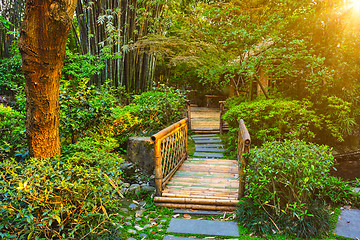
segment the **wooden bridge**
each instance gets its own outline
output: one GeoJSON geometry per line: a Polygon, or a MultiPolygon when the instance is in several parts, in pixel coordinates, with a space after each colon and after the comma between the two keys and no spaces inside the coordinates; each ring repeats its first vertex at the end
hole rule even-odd
{"type": "MultiPolygon", "coordinates": [[[[250,146],[250,137],[243,121],[239,121],[239,135],[237,160],[225,159],[222,155],[223,150],[220,138],[214,134],[193,135],[196,146],[196,153],[193,158],[188,158],[187,153],[187,134],[189,119],[186,118],[154,135],[151,138],[154,143],[155,155],[155,175],[157,195],[154,199],[156,205],[161,206],[192,209],[200,209],[230,211],[234,209],[238,203],[239,199],[244,193],[244,169],[247,161],[241,155],[249,150],[250,146]]],[[[215,132],[215,122],[212,128],[207,127],[202,129],[204,133],[215,132]]],[[[201,124],[196,125],[195,117],[190,124],[200,129],[201,124]]],[[[217,131],[221,132],[218,126],[217,131]]],[[[218,119],[216,124],[220,124],[218,119]]],[[[202,117],[206,118],[205,113],[202,117]]]]}

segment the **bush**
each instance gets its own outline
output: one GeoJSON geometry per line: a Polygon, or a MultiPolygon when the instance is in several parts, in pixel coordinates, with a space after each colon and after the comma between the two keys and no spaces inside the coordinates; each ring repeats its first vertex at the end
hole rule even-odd
{"type": "MultiPolygon", "coordinates": [[[[314,110],[311,110],[312,104],[308,101],[286,100],[272,99],[249,102],[244,102],[234,105],[225,104],[229,109],[223,117],[225,121],[229,123],[229,131],[232,142],[236,141],[238,129],[238,123],[239,119],[244,119],[246,125],[251,135],[253,144],[259,145],[266,141],[272,141],[286,139],[296,139],[313,140],[315,137],[314,129],[321,128],[321,120],[314,110]]],[[[230,103],[237,103],[234,100],[230,103]]]]}
{"type": "Polygon", "coordinates": [[[15,110],[10,107],[5,107],[0,103],[0,154],[5,154],[13,157],[19,150],[25,149],[26,145],[25,126],[25,116],[21,113],[15,110]]]}
{"type": "Polygon", "coordinates": [[[183,117],[184,113],[185,95],[178,90],[174,90],[169,88],[164,91],[151,91],[145,92],[140,95],[135,96],[132,104],[133,108],[131,109],[131,113],[138,118],[143,120],[142,125],[142,129],[148,131],[157,131],[174,123],[178,121],[183,117]]]}
{"type": "Polygon", "coordinates": [[[23,86],[25,84],[25,80],[24,76],[22,72],[22,62],[20,54],[15,54],[14,56],[10,58],[2,59],[0,63],[0,95],[4,94],[7,95],[13,95],[13,94],[19,86],[23,86]]]}
{"type": "Polygon", "coordinates": [[[248,162],[248,168],[246,171],[246,199],[244,206],[240,206],[238,214],[239,220],[244,221],[246,226],[257,232],[264,233],[283,232],[297,235],[299,237],[310,237],[326,231],[328,228],[328,214],[324,205],[324,196],[318,193],[327,183],[330,169],[333,165],[334,159],[328,147],[307,143],[298,140],[292,141],[286,140],[283,142],[266,142],[262,148],[253,148],[247,156],[248,162]]]}
{"type": "Polygon", "coordinates": [[[98,233],[109,228],[106,224],[111,220],[119,209],[119,188],[115,188],[115,184],[120,183],[121,173],[120,168],[123,160],[108,152],[115,146],[112,139],[104,139],[87,138],[81,139],[77,144],[72,146],[61,159],[29,159],[24,165],[11,160],[7,160],[0,163],[0,203],[2,207],[0,213],[1,220],[0,233],[1,238],[36,239],[44,238],[49,239],[59,239],[80,238],[90,233],[98,233]]]}
{"type": "Polygon", "coordinates": [[[237,139],[238,125],[239,118],[244,120],[252,138],[252,142],[256,145],[260,145],[266,141],[271,141],[287,139],[298,139],[325,144],[329,144],[334,145],[334,143],[344,141],[344,137],[355,133],[358,127],[355,119],[356,117],[352,108],[352,104],[337,97],[329,97],[321,99],[316,105],[305,99],[301,101],[297,100],[271,99],[263,99],[251,102],[244,101],[242,95],[233,99],[227,100],[225,105],[228,110],[222,118],[229,123],[229,142],[233,143],[237,139]]]}
{"type": "Polygon", "coordinates": [[[113,107],[117,104],[117,100],[114,95],[111,87],[107,84],[103,85],[100,89],[88,85],[88,79],[79,79],[81,80],[62,81],[60,89],[60,107],[61,111],[60,120],[60,134],[61,132],[64,141],[75,143],[78,137],[83,136],[88,130],[96,128],[98,126],[109,122],[113,107]]]}

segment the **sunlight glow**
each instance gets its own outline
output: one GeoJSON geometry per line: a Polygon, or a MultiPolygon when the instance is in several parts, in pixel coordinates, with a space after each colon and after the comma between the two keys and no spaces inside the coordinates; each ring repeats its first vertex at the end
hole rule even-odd
{"type": "Polygon", "coordinates": [[[351,0],[351,7],[356,11],[360,13],[360,0],[351,0]]]}

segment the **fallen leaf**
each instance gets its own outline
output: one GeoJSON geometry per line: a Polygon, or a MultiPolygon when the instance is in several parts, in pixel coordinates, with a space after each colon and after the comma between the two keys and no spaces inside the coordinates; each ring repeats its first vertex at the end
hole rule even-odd
{"type": "Polygon", "coordinates": [[[134,201],[132,202],[138,205],[139,205],[139,202],[135,201],[137,200],[132,200],[134,201]]]}
{"type": "Polygon", "coordinates": [[[184,218],[187,219],[191,219],[191,216],[188,214],[184,214],[184,218]]]}

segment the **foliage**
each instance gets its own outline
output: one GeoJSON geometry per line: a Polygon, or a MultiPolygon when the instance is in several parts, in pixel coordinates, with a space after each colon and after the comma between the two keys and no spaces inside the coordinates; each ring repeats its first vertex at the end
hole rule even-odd
{"type": "Polygon", "coordinates": [[[239,215],[239,219],[245,221],[245,224],[253,230],[261,233],[282,232],[288,232],[292,234],[297,234],[298,237],[310,237],[326,231],[328,227],[328,215],[321,203],[326,196],[316,194],[317,190],[322,189],[326,183],[330,169],[333,165],[334,159],[328,147],[324,145],[320,146],[297,140],[293,141],[286,140],[283,142],[266,142],[262,148],[253,148],[247,156],[249,163],[246,172],[246,188],[247,190],[246,199],[251,200],[250,204],[240,209],[239,215]],[[318,198],[317,205],[315,203],[318,198]]]}
{"type": "Polygon", "coordinates": [[[110,116],[112,113],[112,108],[117,104],[117,100],[114,95],[114,91],[108,84],[104,84],[100,89],[88,85],[88,79],[75,79],[73,80],[63,80],[60,89],[60,108],[61,112],[60,119],[60,131],[64,140],[74,143],[78,137],[85,134],[89,130],[109,121],[110,116]]]}
{"type": "Polygon", "coordinates": [[[0,232],[2,238],[37,239],[43,238],[50,239],[63,239],[84,237],[88,234],[100,232],[107,228],[105,224],[111,220],[119,208],[119,190],[115,184],[120,181],[121,176],[120,165],[123,160],[108,152],[114,147],[110,139],[87,139],[82,140],[67,150],[67,154],[60,159],[30,159],[22,164],[9,159],[0,163],[1,184],[0,191],[0,200],[2,207],[0,214],[2,221],[0,232]]]}
{"type": "Polygon", "coordinates": [[[15,156],[17,151],[24,149],[26,141],[25,136],[25,115],[17,111],[10,107],[5,107],[0,103],[0,154],[3,154],[11,156],[15,156]]]}
{"type": "Polygon", "coordinates": [[[12,95],[12,92],[16,91],[17,88],[21,86],[21,87],[25,84],[25,80],[23,75],[22,72],[22,63],[20,54],[15,54],[15,55],[9,58],[5,58],[0,61],[0,90],[1,88],[0,94],[7,94],[12,95]]]}
{"type": "Polygon", "coordinates": [[[314,128],[320,128],[321,119],[311,107],[311,103],[307,101],[288,100],[276,99],[269,99],[267,100],[260,100],[248,103],[249,102],[243,102],[238,105],[230,106],[226,104],[229,109],[223,117],[225,121],[229,123],[229,132],[231,135],[231,139],[235,140],[238,132],[238,120],[243,118],[254,143],[259,144],[264,142],[285,139],[301,139],[312,140],[315,136],[314,128]]]}
{"type": "Polygon", "coordinates": [[[67,79],[71,79],[76,78],[76,79],[89,78],[94,75],[99,74],[104,67],[105,67],[104,60],[103,60],[96,56],[89,54],[82,55],[77,53],[73,53],[73,52],[67,49],[63,68],[63,77],[67,79]]]}
{"type": "Polygon", "coordinates": [[[270,99],[260,99],[250,102],[245,101],[244,97],[240,96],[226,101],[225,105],[228,110],[223,117],[225,121],[229,123],[229,137],[231,142],[236,140],[238,129],[238,120],[243,118],[248,129],[251,134],[253,143],[258,145],[266,141],[271,141],[285,139],[303,139],[308,141],[332,144],[337,141],[340,142],[344,141],[344,137],[354,133],[357,129],[354,113],[355,112],[350,103],[343,100],[337,97],[325,97],[321,99],[315,104],[306,99],[300,100],[287,100],[282,98],[270,99]]]}
{"type": "Polygon", "coordinates": [[[159,88],[152,91],[145,92],[140,95],[135,95],[133,101],[130,105],[129,109],[132,115],[142,120],[141,131],[149,132],[152,131],[158,131],[178,121],[183,117],[184,111],[185,97],[184,93],[180,92],[179,90],[175,90],[171,88],[165,88],[163,89],[159,88]]]}

